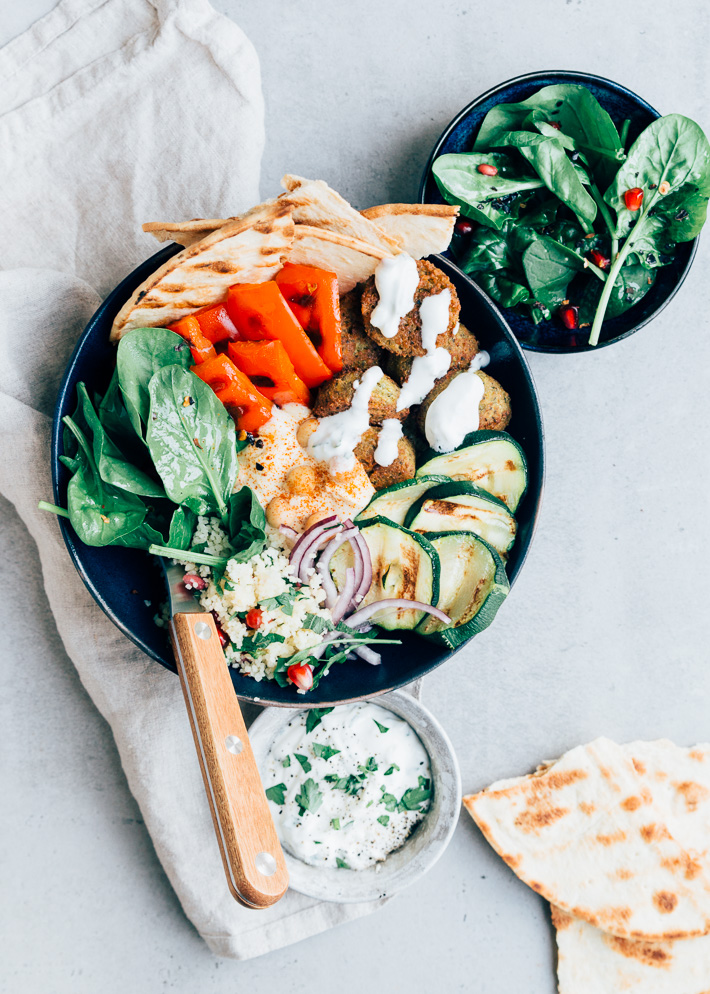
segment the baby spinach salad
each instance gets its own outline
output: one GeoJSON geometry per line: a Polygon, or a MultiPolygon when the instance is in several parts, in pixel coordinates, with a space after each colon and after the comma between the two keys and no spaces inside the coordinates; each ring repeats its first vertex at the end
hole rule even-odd
{"type": "Polygon", "coordinates": [[[118,345],[116,369],[104,396],[91,396],[84,383],[77,384],[78,404],[73,416],[64,418],[64,453],[60,458],[73,474],[67,486],[67,509],[41,502],[42,507],[68,518],[81,541],[93,546],[127,546],[223,569],[230,558],[245,562],[266,547],[265,513],[249,486],[233,492],[238,472],[237,453],[248,441],[239,441],[233,420],[210,387],[188,369],[193,361],[188,343],[175,332],[157,328],[137,328],[125,334],[118,345]],[[218,517],[230,541],[223,557],[204,554],[204,543],[193,544],[198,514],[218,517]]]}
{"type": "Polygon", "coordinates": [[[431,171],[444,199],[462,209],[452,245],[458,264],[501,306],[525,309],[537,324],[556,315],[569,330],[590,328],[589,345],[597,345],[604,319],[618,316],[639,302],[654,284],[658,268],[672,263],[677,244],[695,238],[705,223],[710,189],[710,145],[699,125],[675,113],[654,120],[627,149],[629,121],[622,122],[620,130],[586,86],[560,84],[545,87],[522,102],[497,105],[485,116],[471,153],[440,155],[431,171]]]}

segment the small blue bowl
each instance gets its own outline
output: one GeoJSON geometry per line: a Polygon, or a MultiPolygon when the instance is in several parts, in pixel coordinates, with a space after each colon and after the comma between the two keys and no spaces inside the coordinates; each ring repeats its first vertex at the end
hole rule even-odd
{"type": "MultiPolygon", "coordinates": [[[[508,573],[511,585],[522,567],[533,536],[538,515],[544,479],[543,426],[536,390],[524,355],[500,313],[482,291],[445,258],[433,255],[431,260],[449,276],[461,301],[461,320],[476,331],[477,338],[491,356],[490,371],[512,395],[513,415],[508,431],[524,448],[528,465],[528,489],[516,513],[519,531],[508,561],[508,573]]],[[[153,619],[166,599],[164,580],[154,558],[139,550],[117,547],[89,547],[79,540],[67,519],[57,519],[73,563],[96,602],[123,633],[152,658],[170,670],[177,671],[165,628],[157,627],[153,619]]],[[[229,671],[238,697],[264,704],[301,708],[328,706],[373,697],[397,689],[428,673],[453,655],[452,651],[409,632],[401,632],[402,646],[382,645],[382,664],[374,667],[362,662],[336,666],[314,691],[303,697],[293,686],[281,687],[274,681],[257,682],[233,669],[229,671]]],[[[110,294],[90,320],[70,360],[61,385],[54,416],[51,457],[55,504],[66,506],[69,471],[59,459],[63,452],[63,418],[75,410],[77,382],[85,382],[91,395],[106,391],[115,363],[115,349],[108,338],[115,315],[137,287],[180,249],[173,243],[140,265],[110,294]]]]}
{"type": "MultiPolygon", "coordinates": [[[[659,112],[635,93],[615,82],[595,75],[573,71],[557,70],[525,74],[502,83],[478,97],[455,117],[440,136],[427,162],[420,188],[420,202],[425,203],[444,203],[431,171],[434,160],[443,154],[470,152],[484,116],[497,104],[523,101],[545,86],[564,83],[585,85],[618,125],[629,118],[629,145],[633,142],[649,124],[660,116],[659,112]]],[[[683,283],[693,261],[697,248],[697,239],[677,245],[673,264],[658,269],[655,284],[639,303],[620,316],[604,321],[597,347],[588,346],[588,329],[569,331],[556,319],[536,325],[527,315],[513,308],[505,309],[505,317],[522,347],[532,351],[552,353],[572,353],[595,350],[622,340],[642,328],[664,309],[683,283]]]]}

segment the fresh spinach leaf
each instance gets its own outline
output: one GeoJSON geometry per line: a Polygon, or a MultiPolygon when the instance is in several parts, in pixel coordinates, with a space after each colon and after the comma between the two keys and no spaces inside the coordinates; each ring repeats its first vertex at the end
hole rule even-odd
{"type": "Polygon", "coordinates": [[[266,520],[264,511],[254,492],[247,486],[243,486],[229,497],[227,525],[231,549],[230,558],[240,562],[246,562],[263,550],[267,543],[265,528],[266,520]]]}
{"type": "Polygon", "coordinates": [[[166,366],[175,365],[187,370],[193,362],[190,350],[185,340],[174,332],[161,328],[136,328],[125,333],[119,342],[117,353],[117,375],[128,415],[136,433],[143,438],[143,426],[148,424],[150,406],[149,383],[155,373],[166,366]]]}
{"type": "Polygon", "coordinates": [[[136,432],[127,411],[120,388],[117,368],[115,368],[107,390],[99,405],[98,413],[104,427],[109,434],[123,444],[129,441],[137,441],[140,437],[136,432]]]}
{"type": "Polygon", "coordinates": [[[308,778],[303,784],[300,791],[295,797],[296,802],[299,806],[299,815],[303,816],[306,811],[314,813],[320,808],[323,802],[323,795],[312,778],[308,778]]]}
{"type": "MultiPolygon", "coordinates": [[[[639,263],[632,263],[621,268],[611,292],[606,310],[606,318],[615,318],[640,301],[651,288],[656,278],[655,269],[650,269],[639,263]]],[[[603,289],[603,284],[591,279],[584,289],[579,301],[579,323],[585,326],[593,321],[603,289]]]]}
{"type": "Polygon", "coordinates": [[[511,249],[507,233],[486,228],[481,228],[473,234],[466,250],[460,257],[459,261],[461,269],[468,274],[489,273],[515,265],[515,257],[511,249]]]}
{"type": "Polygon", "coordinates": [[[280,806],[285,805],[285,798],[286,786],[283,782],[266,789],[265,793],[268,800],[269,800],[280,806]]]}
{"type": "Polygon", "coordinates": [[[513,307],[529,299],[530,293],[525,286],[511,279],[503,272],[478,274],[475,280],[489,296],[503,307],[513,307]]]}
{"type": "Polygon", "coordinates": [[[549,308],[555,308],[566,298],[568,285],[576,274],[584,268],[583,260],[578,259],[575,253],[548,236],[542,236],[530,245],[523,255],[523,265],[533,296],[549,308]]]}
{"type": "Polygon", "coordinates": [[[165,366],[154,374],[149,382],[150,408],[146,439],[152,459],[169,497],[177,504],[185,505],[196,514],[216,513],[225,521],[228,512],[227,501],[232,492],[238,469],[235,441],[236,435],[233,421],[210,387],[194,374],[178,366],[165,366]]]}
{"type": "Polygon", "coordinates": [[[174,512],[171,519],[169,529],[169,534],[167,545],[172,548],[185,550],[189,549],[195,529],[197,518],[193,511],[186,507],[177,507],[174,512]]]}
{"type": "Polygon", "coordinates": [[[458,204],[466,215],[482,224],[499,230],[505,222],[507,215],[500,207],[501,200],[511,195],[541,188],[544,184],[540,178],[525,172],[511,157],[503,153],[492,152],[484,154],[471,153],[445,154],[436,159],[432,167],[432,174],[443,197],[449,204],[458,204]],[[490,176],[479,173],[477,167],[484,163],[495,166],[498,170],[498,175],[490,176]]]}

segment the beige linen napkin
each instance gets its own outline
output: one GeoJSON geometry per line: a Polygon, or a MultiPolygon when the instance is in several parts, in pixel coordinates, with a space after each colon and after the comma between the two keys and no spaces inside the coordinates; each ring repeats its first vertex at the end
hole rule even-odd
{"type": "Polygon", "coordinates": [[[158,855],[184,909],[214,953],[237,958],[257,956],[373,910],[377,905],[327,905],[291,892],[273,909],[257,912],[238,906],[227,889],[178,679],[133,647],[92,601],[69,560],[54,517],[37,510],[37,501],[52,498],[49,461],[51,415],[59,380],[81,330],[105,293],[158,246],[139,230],[142,220],[232,215],[258,201],[258,173],[263,141],[263,113],[257,56],[240,29],[201,0],[62,0],[60,6],[0,52],[0,270],[0,374],[0,492],[14,504],[38,546],[45,588],[64,644],[96,706],[110,723],[129,784],[139,804],[158,855]],[[17,349],[16,342],[40,342],[42,349],[17,349]]]}

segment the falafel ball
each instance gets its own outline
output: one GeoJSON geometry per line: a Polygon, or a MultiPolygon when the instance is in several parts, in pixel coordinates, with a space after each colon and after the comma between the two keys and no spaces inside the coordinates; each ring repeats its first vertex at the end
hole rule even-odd
{"type": "Polygon", "coordinates": [[[361,289],[357,287],[340,298],[341,330],[341,336],[343,367],[344,371],[363,371],[372,366],[380,364],[381,357],[383,352],[364,331],[361,307],[361,289]]]}
{"type": "MultiPolygon", "coordinates": [[[[461,371],[467,368],[474,357],[480,350],[480,345],[474,334],[461,323],[459,329],[455,334],[450,348],[451,364],[448,372],[461,371]]],[[[413,358],[390,354],[383,359],[386,373],[402,385],[410,375],[413,362],[413,358]]]]}
{"type": "MultiPolygon", "coordinates": [[[[479,370],[474,373],[484,382],[484,393],[479,405],[479,430],[504,430],[510,421],[512,413],[510,396],[504,389],[499,382],[484,372],[479,370]]],[[[416,412],[417,424],[420,431],[425,437],[425,426],[427,413],[433,402],[462,371],[453,370],[441,379],[437,383],[416,412]]],[[[475,426],[470,430],[476,430],[475,426]]]]}
{"type": "Polygon", "coordinates": [[[454,337],[453,332],[459,321],[460,304],[454,286],[444,273],[426,260],[418,260],[416,264],[419,275],[419,283],[414,295],[415,307],[401,319],[398,332],[393,338],[386,338],[379,329],[371,325],[370,318],[379,300],[373,276],[364,284],[361,303],[364,326],[367,335],[379,346],[395,354],[405,356],[418,356],[425,355],[425,350],[422,344],[420,306],[425,297],[437,295],[448,288],[452,297],[449,310],[449,322],[446,332],[437,337],[437,346],[451,350],[454,337]]]}
{"type": "MultiPolygon", "coordinates": [[[[361,374],[355,370],[339,374],[318,387],[312,413],[319,418],[338,413],[351,407],[354,395],[354,384],[361,374]]],[[[395,381],[383,373],[371,394],[368,410],[370,424],[381,425],[383,420],[390,418],[404,419],[408,413],[408,409],[398,412],[396,407],[400,392],[400,388],[395,381]]]]}
{"type": "Polygon", "coordinates": [[[416,464],[415,451],[411,441],[404,435],[398,440],[398,457],[388,466],[381,466],[375,462],[374,455],[378,443],[379,433],[379,428],[371,427],[363,435],[353,453],[363,465],[374,487],[379,491],[396,483],[412,479],[416,471],[416,464]]]}

